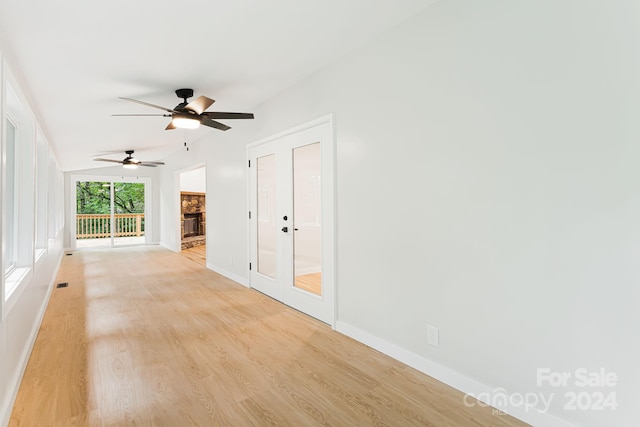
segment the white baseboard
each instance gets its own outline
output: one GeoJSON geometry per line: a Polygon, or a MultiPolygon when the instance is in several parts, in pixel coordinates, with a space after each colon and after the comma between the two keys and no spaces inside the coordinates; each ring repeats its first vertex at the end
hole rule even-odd
{"type": "MultiPolygon", "coordinates": [[[[466,394],[474,396],[490,396],[494,389],[485,384],[481,383],[458,372],[382,339],[347,323],[337,320],[335,326],[335,330],[381,352],[450,386],[466,394]]],[[[557,427],[577,427],[550,414],[531,409],[527,410],[522,407],[505,407],[496,408],[518,419],[534,426],[557,427]]]]}
{"type": "Polygon", "coordinates": [[[209,269],[238,283],[246,287],[249,287],[249,284],[247,278],[242,277],[234,273],[220,267],[207,262],[206,267],[209,269]]]}
{"type": "Polygon", "coordinates": [[[176,248],[172,246],[171,246],[165,242],[162,241],[158,243],[159,245],[160,246],[173,252],[181,252],[178,250],[176,250],[176,248]]]}
{"type": "Polygon", "coordinates": [[[10,393],[0,409],[0,426],[5,427],[9,425],[13,405],[17,397],[21,383],[41,325],[53,290],[65,251],[61,251],[50,281],[46,297],[43,301],[39,310],[28,339],[28,344],[24,349],[20,359],[21,363],[18,369],[10,380],[8,389],[14,388],[10,393]]]}

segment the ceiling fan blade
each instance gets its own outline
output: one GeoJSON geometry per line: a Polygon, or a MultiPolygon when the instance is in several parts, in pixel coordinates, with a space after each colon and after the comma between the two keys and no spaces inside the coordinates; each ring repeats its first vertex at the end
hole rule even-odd
{"type": "Polygon", "coordinates": [[[105,159],[101,158],[97,158],[93,160],[95,161],[99,161],[110,162],[118,163],[122,164],[123,162],[119,160],[105,159]]]}
{"type": "Polygon", "coordinates": [[[215,101],[205,96],[199,96],[199,97],[187,104],[184,109],[192,111],[199,115],[200,114],[212,105],[215,101]]]}
{"type": "Polygon", "coordinates": [[[165,163],[164,162],[154,161],[143,161],[139,163],[139,165],[144,166],[152,167],[156,167],[161,165],[165,165],[165,163]]]}
{"type": "Polygon", "coordinates": [[[225,131],[229,129],[230,129],[230,127],[219,122],[213,120],[207,119],[202,119],[200,124],[214,128],[225,131]]]}
{"type": "Polygon", "coordinates": [[[91,157],[95,156],[110,155],[122,153],[122,150],[110,150],[108,151],[104,151],[98,152],[92,155],[91,157]]]}
{"type": "Polygon", "coordinates": [[[167,117],[171,117],[171,115],[167,114],[112,114],[112,116],[150,116],[167,117]]]}
{"type": "Polygon", "coordinates": [[[141,101],[130,98],[122,97],[118,98],[121,99],[136,103],[147,106],[163,110],[171,113],[176,112],[172,109],[156,105],[141,101]]]}
{"type": "Polygon", "coordinates": [[[171,130],[176,129],[176,127],[173,123],[172,120],[167,126],[165,129],[166,130],[171,130]]]}
{"type": "Polygon", "coordinates": [[[254,119],[254,113],[244,113],[222,112],[208,112],[204,111],[203,115],[205,115],[210,119],[254,119]]]}

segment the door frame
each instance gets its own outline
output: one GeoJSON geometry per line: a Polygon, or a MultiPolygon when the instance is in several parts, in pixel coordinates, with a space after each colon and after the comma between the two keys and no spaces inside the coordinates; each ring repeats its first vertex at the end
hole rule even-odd
{"type": "MultiPolygon", "coordinates": [[[[69,230],[70,234],[69,243],[72,250],[77,250],[76,228],[77,206],[77,202],[76,183],[88,181],[91,182],[107,182],[114,183],[118,182],[131,183],[143,183],[145,186],[145,245],[151,244],[151,232],[153,224],[152,211],[152,181],[150,177],[94,175],[85,175],[75,174],[70,176],[69,183],[69,211],[71,215],[69,226],[69,230]],[[146,230],[150,231],[148,234],[146,230]]],[[[118,247],[113,244],[113,220],[111,220],[112,227],[111,244],[102,248],[111,248],[118,247]]],[[[113,212],[111,214],[113,219],[113,212]]]]}
{"type": "MultiPolygon", "coordinates": [[[[336,161],[334,115],[331,113],[251,143],[246,146],[247,178],[246,182],[247,206],[247,212],[251,211],[252,201],[251,179],[252,175],[249,171],[249,163],[251,159],[251,150],[257,147],[312,128],[325,124],[329,126],[329,138],[322,146],[322,188],[321,192],[322,198],[323,231],[322,240],[323,250],[322,263],[323,288],[324,290],[325,276],[329,284],[327,295],[331,308],[330,326],[335,330],[337,299],[337,255],[336,244],[337,240],[336,225],[336,161]]],[[[247,266],[248,287],[252,288],[250,265],[255,265],[255,260],[252,260],[253,247],[252,220],[247,216],[247,258],[249,262],[247,266]]]]}

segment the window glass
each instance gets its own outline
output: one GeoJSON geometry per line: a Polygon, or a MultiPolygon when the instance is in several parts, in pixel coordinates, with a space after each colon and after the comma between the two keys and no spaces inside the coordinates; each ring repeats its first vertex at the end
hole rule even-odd
{"type": "Polygon", "coordinates": [[[5,154],[6,158],[5,177],[5,195],[4,199],[5,213],[5,221],[3,233],[5,237],[5,257],[4,262],[6,274],[15,268],[17,252],[16,248],[17,238],[16,234],[17,230],[16,211],[16,157],[17,135],[17,127],[11,120],[6,119],[6,137],[5,154]]]}

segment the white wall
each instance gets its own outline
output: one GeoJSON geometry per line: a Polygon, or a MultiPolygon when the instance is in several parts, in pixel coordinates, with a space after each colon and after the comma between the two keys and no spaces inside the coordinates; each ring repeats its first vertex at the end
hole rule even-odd
{"type": "MultiPolygon", "coordinates": [[[[48,155],[36,164],[33,150],[27,152],[23,159],[21,177],[28,171],[33,174],[21,183],[27,182],[32,185],[36,182],[35,177],[42,174],[48,178],[48,188],[39,187],[35,191],[23,191],[20,197],[25,200],[42,191],[47,192],[47,210],[42,210],[50,217],[39,223],[48,225],[47,232],[42,235],[49,237],[41,257],[36,260],[34,256],[34,246],[29,240],[35,238],[36,210],[31,199],[28,204],[22,206],[20,221],[20,236],[22,248],[32,252],[24,255],[30,260],[22,265],[27,272],[19,286],[5,302],[5,294],[6,278],[3,270],[0,294],[0,426],[7,426],[15,398],[52,289],[63,253],[62,204],[62,173],[58,166],[55,156],[48,145],[38,152],[40,156],[48,155]],[[30,170],[31,162],[40,168],[34,171],[30,170]]],[[[23,132],[19,143],[34,147],[38,120],[32,109],[32,103],[16,69],[12,68],[11,86],[20,92],[19,96],[25,119],[21,124],[23,132]]],[[[7,57],[2,55],[7,47],[0,39],[0,87],[4,87],[4,83],[9,77],[7,72],[8,68],[3,71],[4,66],[11,67],[7,57]]],[[[3,108],[7,95],[0,90],[0,136],[5,134],[4,126],[5,120],[3,108]]],[[[5,198],[4,192],[0,199],[4,204],[5,198]]],[[[46,134],[40,134],[41,138],[46,138],[46,134]]]]}
{"type": "Polygon", "coordinates": [[[206,193],[206,177],[205,168],[201,167],[193,170],[182,172],[180,175],[180,192],[193,192],[206,193]]]}
{"type": "Polygon", "coordinates": [[[247,281],[245,270],[248,266],[245,221],[247,215],[245,171],[246,165],[246,148],[243,142],[237,139],[247,127],[246,123],[235,122],[233,128],[236,133],[212,131],[206,141],[192,143],[189,151],[180,150],[164,160],[166,166],[159,170],[161,225],[161,245],[175,251],[180,251],[180,212],[179,208],[180,174],[203,164],[206,171],[207,253],[207,266],[243,284],[247,281]],[[214,230],[209,230],[208,225],[211,220],[216,226],[214,230]]]}
{"type": "MultiPolygon", "coordinates": [[[[639,264],[633,255],[640,253],[640,192],[636,189],[640,178],[640,92],[639,5],[634,0],[598,1],[547,0],[523,2],[507,0],[442,0],[413,19],[255,109],[256,121],[242,124],[223,134],[214,132],[190,152],[176,155],[161,173],[164,200],[174,181],[173,171],[199,159],[206,159],[208,197],[217,200],[215,212],[208,210],[208,233],[221,245],[208,253],[209,265],[247,281],[246,164],[244,145],[330,112],[335,112],[337,155],[338,328],[363,339],[371,338],[426,366],[443,367],[440,377],[462,384],[504,387],[510,393],[554,393],[550,414],[582,426],[635,426],[639,352],[636,325],[640,324],[639,264]],[[613,371],[620,380],[612,388],[557,388],[536,386],[537,368],[574,372],[578,368],[613,371]],[[564,411],[565,392],[615,392],[619,405],[616,411],[564,411]],[[440,348],[426,346],[427,323],[440,329],[440,348]]],[[[551,425],[553,418],[512,409],[531,423],[551,425]]],[[[175,243],[165,223],[161,238],[169,245],[175,243]]]]}

